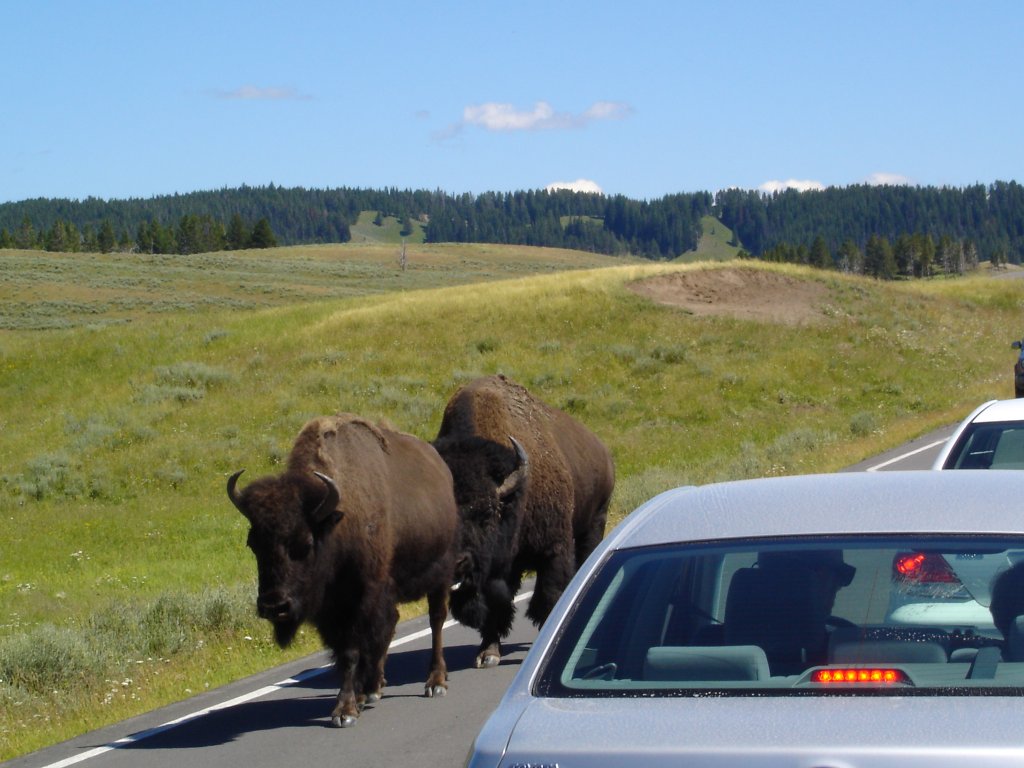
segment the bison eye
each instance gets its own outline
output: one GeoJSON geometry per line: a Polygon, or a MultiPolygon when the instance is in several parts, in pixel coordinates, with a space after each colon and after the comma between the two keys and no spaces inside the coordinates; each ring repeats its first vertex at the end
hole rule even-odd
{"type": "Polygon", "coordinates": [[[311,536],[307,536],[299,539],[293,540],[289,547],[289,557],[293,560],[297,561],[306,559],[309,555],[313,548],[313,541],[311,536]]]}

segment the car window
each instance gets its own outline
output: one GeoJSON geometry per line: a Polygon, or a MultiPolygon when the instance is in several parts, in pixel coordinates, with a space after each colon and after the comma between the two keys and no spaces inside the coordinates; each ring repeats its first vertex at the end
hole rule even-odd
{"type": "Polygon", "coordinates": [[[973,423],[963,433],[944,464],[946,469],[1024,469],[1024,423],[1018,422],[973,423]]]}
{"type": "Polygon", "coordinates": [[[968,695],[998,688],[1018,695],[1024,685],[1024,540],[1015,538],[886,537],[751,540],[629,549],[611,553],[586,586],[549,651],[536,685],[540,695],[573,696],[736,694],[807,694],[968,695]],[[999,580],[1014,585],[996,593],[999,580]]]}

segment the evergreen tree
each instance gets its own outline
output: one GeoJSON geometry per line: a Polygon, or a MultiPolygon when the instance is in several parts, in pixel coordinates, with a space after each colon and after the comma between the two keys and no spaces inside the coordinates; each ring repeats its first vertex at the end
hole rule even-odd
{"type": "Polygon", "coordinates": [[[271,228],[268,220],[264,217],[259,220],[254,227],[249,243],[249,247],[254,248],[271,248],[277,246],[276,238],[271,228]]]}
{"type": "Polygon", "coordinates": [[[26,214],[23,218],[20,226],[15,236],[15,247],[22,249],[35,249],[37,246],[37,238],[36,231],[29,216],[26,214]]]}
{"type": "Polygon", "coordinates": [[[832,269],[835,265],[827,244],[823,236],[819,235],[813,241],[810,253],[810,265],[822,269],[832,269]]]}
{"type": "Polygon", "coordinates": [[[104,219],[101,225],[97,238],[97,243],[99,251],[103,253],[108,253],[112,251],[116,244],[116,235],[112,224],[109,219],[104,219]]]}
{"type": "Polygon", "coordinates": [[[175,232],[178,253],[185,255],[202,252],[200,221],[196,215],[186,214],[180,219],[175,232]]]}
{"type": "Polygon", "coordinates": [[[914,273],[919,277],[927,277],[931,276],[935,253],[935,246],[934,242],[930,236],[926,234],[920,234],[914,236],[915,245],[914,249],[915,259],[914,273]]]}
{"type": "Polygon", "coordinates": [[[869,239],[864,254],[864,273],[881,279],[890,280],[896,276],[896,264],[891,247],[887,239],[873,234],[869,239]]]}
{"type": "Polygon", "coordinates": [[[907,233],[903,233],[897,239],[893,247],[893,255],[895,260],[897,272],[900,275],[912,277],[914,273],[915,255],[915,238],[911,235],[907,233]]]}
{"type": "Polygon", "coordinates": [[[247,247],[250,239],[251,235],[240,214],[236,213],[231,216],[226,235],[228,250],[239,250],[247,247]]]}
{"type": "Polygon", "coordinates": [[[149,254],[154,253],[154,240],[151,227],[149,223],[144,222],[139,224],[136,232],[135,245],[137,252],[149,254]]]}
{"type": "Polygon", "coordinates": [[[44,237],[44,247],[46,251],[53,252],[64,252],[70,250],[69,245],[66,241],[66,232],[64,222],[58,218],[53,224],[44,237]]]}
{"type": "Polygon", "coordinates": [[[87,225],[83,232],[82,238],[83,242],[82,247],[85,252],[90,253],[94,253],[99,252],[99,247],[97,235],[95,230],[91,225],[87,225]]]}

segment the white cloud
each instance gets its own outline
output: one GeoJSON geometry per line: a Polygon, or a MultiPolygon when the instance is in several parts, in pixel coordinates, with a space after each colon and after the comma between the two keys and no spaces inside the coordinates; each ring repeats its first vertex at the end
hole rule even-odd
{"type": "Polygon", "coordinates": [[[268,101],[287,100],[308,100],[310,97],[301,93],[293,88],[261,87],[250,85],[245,85],[230,91],[216,91],[217,98],[229,100],[264,100],[268,101]]]}
{"type": "Polygon", "coordinates": [[[869,175],[864,183],[875,186],[906,186],[912,183],[909,178],[900,174],[881,172],[877,172],[869,175]]]}
{"type": "Polygon", "coordinates": [[[600,120],[623,119],[631,114],[633,110],[627,103],[600,101],[593,104],[589,109],[584,112],[584,117],[588,120],[600,120]]]}
{"type": "Polygon", "coordinates": [[[601,187],[594,181],[586,179],[580,179],[570,182],[553,182],[544,187],[548,191],[552,191],[564,189],[576,192],[603,194],[601,187]]]}
{"type": "Polygon", "coordinates": [[[531,110],[518,110],[513,104],[492,102],[464,107],[462,125],[475,125],[489,131],[501,132],[568,129],[585,127],[589,123],[600,120],[621,119],[629,115],[632,111],[628,104],[614,102],[600,101],[595,103],[581,114],[558,112],[546,101],[537,101],[531,110]]]}
{"type": "Polygon", "coordinates": [[[802,180],[790,179],[785,181],[774,180],[768,181],[759,186],[759,190],[765,192],[770,193],[783,191],[787,189],[795,189],[799,191],[818,190],[822,190],[826,188],[821,182],[812,180],[802,180]]]}

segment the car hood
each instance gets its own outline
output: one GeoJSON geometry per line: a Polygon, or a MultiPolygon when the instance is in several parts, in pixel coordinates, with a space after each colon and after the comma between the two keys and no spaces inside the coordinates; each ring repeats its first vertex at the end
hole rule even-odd
{"type": "Polygon", "coordinates": [[[1013,697],[882,697],[878,696],[830,697],[756,697],[623,699],[529,699],[517,717],[495,713],[505,726],[504,737],[485,728],[478,743],[478,757],[491,757],[469,763],[473,766],[543,766],[603,768],[703,766],[832,766],[843,768],[866,766],[908,766],[1021,765],[1024,760],[1024,743],[1018,727],[1024,714],[1024,699],[1013,697]]]}

